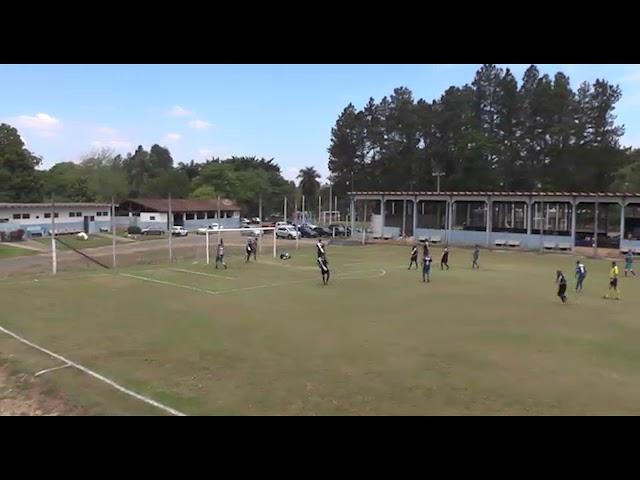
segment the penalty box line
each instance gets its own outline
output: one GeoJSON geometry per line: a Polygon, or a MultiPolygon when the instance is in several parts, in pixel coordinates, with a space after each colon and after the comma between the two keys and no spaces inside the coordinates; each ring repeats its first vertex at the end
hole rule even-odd
{"type": "MultiPolygon", "coordinates": [[[[6,334],[24,344],[48,355],[51,357],[64,362],[65,366],[70,366],[75,368],[107,384],[123,393],[166,412],[176,416],[186,416],[186,414],[172,408],[143,395],[128,389],[112,380],[88,368],[40,346],[1,326],[0,331],[6,334]]],[[[47,372],[42,370],[41,374],[47,372]]]]}
{"type": "MultiPolygon", "coordinates": [[[[288,285],[309,283],[309,280],[303,280],[270,284],[265,284],[253,286],[228,289],[214,291],[168,281],[155,279],[139,275],[120,273],[121,276],[172,287],[185,289],[214,296],[229,293],[233,293],[288,285]]],[[[334,275],[343,280],[371,279],[381,277],[386,275],[386,270],[382,269],[372,269],[364,271],[340,274],[334,275]],[[373,271],[378,272],[378,275],[350,278],[350,276],[373,271]]]]}

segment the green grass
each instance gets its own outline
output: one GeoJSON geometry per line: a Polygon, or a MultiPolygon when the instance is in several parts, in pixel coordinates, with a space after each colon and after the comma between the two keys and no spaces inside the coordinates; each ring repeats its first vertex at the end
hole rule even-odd
{"type": "Polygon", "coordinates": [[[39,252],[9,245],[0,245],[0,258],[4,258],[24,256],[37,254],[39,252]]]}
{"type": "MultiPolygon", "coordinates": [[[[105,237],[97,235],[89,235],[87,240],[82,240],[75,235],[63,235],[59,238],[67,244],[76,249],[79,250],[110,245],[112,244],[112,239],[109,237],[105,237]]],[[[51,247],[51,239],[47,237],[44,238],[33,239],[41,243],[49,248],[51,247]]],[[[56,247],[61,250],[69,250],[66,246],[58,242],[56,247]]]]}
{"type": "MultiPolygon", "coordinates": [[[[188,414],[276,415],[449,414],[640,414],[640,279],[621,278],[622,301],[606,301],[608,261],[586,260],[589,271],[584,294],[576,295],[570,280],[568,305],[562,305],[556,295],[555,270],[561,268],[571,281],[576,257],[565,255],[482,251],[479,271],[471,270],[471,251],[453,249],[448,272],[435,269],[431,284],[423,284],[417,271],[407,271],[409,248],[391,246],[328,246],[333,278],[327,287],[321,285],[313,248],[296,251],[293,244],[286,244],[294,259],[282,263],[264,255],[255,263],[245,264],[240,255],[231,255],[227,271],[192,263],[173,266],[213,276],[170,270],[165,267],[122,271],[160,283],[112,273],[72,274],[15,282],[0,282],[3,305],[2,326],[115,380],[123,385],[188,414]]],[[[71,368],[38,377],[92,413],[119,414],[156,414],[160,411],[126,396],[71,368]]],[[[22,370],[32,372],[59,364],[0,333],[0,351],[22,370]]],[[[439,259],[440,247],[432,253],[439,259]]]]}

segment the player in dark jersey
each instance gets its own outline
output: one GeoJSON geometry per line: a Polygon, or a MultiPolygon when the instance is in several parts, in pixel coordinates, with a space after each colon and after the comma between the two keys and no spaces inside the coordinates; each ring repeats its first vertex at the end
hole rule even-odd
{"type": "Polygon", "coordinates": [[[319,258],[321,257],[325,257],[326,255],[325,247],[321,238],[320,238],[316,244],[317,252],[317,257],[319,258]]]}
{"type": "Polygon", "coordinates": [[[418,264],[417,260],[418,256],[418,247],[414,245],[412,248],[411,252],[409,269],[409,271],[414,263],[415,263],[415,268],[418,269],[418,264]]]}
{"type": "Polygon", "coordinates": [[[251,240],[252,246],[252,253],[254,261],[258,261],[257,260],[258,240],[257,237],[253,237],[251,240]]]}
{"type": "Polygon", "coordinates": [[[472,269],[479,269],[478,258],[479,260],[480,249],[478,245],[476,243],[472,257],[472,269]]]}
{"type": "Polygon", "coordinates": [[[423,257],[428,256],[430,252],[429,251],[429,244],[428,240],[425,240],[423,248],[423,257]]]}
{"type": "Polygon", "coordinates": [[[443,271],[445,266],[448,271],[449,269],[448,261],[449,257],[449,252],[447,247],[445,247],[441,258],[441,271],[442,269],[443,271]]]}
{"type": "Polygon", "coordinates": [[[562,271],[558,270],[557,273],[556,282],[558,285],[558,289],[557,296],[561,299],[562,303],[566,303],[567,299],[566,293],[567,287],[567,281],[562,271]]]}
{"type": "Polygon", "coordinates": [[[432,260],[431,256],[428,254],[423,257],[423,265],[422,274],[423,282],[430,282],[430,276],[432,260]]]}
{"type": "Polygon", "coordinates": [[[317,261],[318,264],[321,272],[323,284],[327,286],[330,276],[330,271],[328,266],[328,262],[325,255],[322,256],[318,256],[317,261]]]}
{"type": "Polygon", "coordinates": [[[217,247],[216,257],[215,264],[215,269],[219,269],[218,265],[221,264],[225,268],[223,269],[227,269],[227,265],[224,261],[224,248],[223,239],[220,239],[220,241],[217,247]]]}
{"type": "Polygon", "coordinates": [[[248,263],[250,260],[252,253],[253,249],[253,245],[252,240],[250,237],[247,241],[246,248],[246,258],[245,263],[248,263]]]}

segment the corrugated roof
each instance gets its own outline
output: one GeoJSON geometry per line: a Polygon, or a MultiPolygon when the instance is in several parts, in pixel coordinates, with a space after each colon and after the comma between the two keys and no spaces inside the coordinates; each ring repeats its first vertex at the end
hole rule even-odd
{"type": "MultiPolygon", "coordinates": [[[[0,203],[0,208],[52,208],[52,203],[0,203]]],[[[109,207],[112,205],[109,203],[90,203],[56,202],[54,207],[76,207],[80,208],[87,207],[109,207]]]]}
{"type": "Polygon", "coordinates": [[[435,196],[493,196],[530,196],[534,197],[547,196],[570,196],[593,197],[640,197],[640,193],[602,192],[515,192],[475,191],[458,191],[444,192],[422,191],[358,191],[356,192],[349,192],[349,195],[402,195],[435,196]]]}
{"type": "MultiPolygon", "coordinates": [[[[218,199],[171,199],[171,211],[179,212],[213,211],[218,209],[218,199]]],[[[121,204],[129,202],[134,203],[144,208],[147,208],[153,211],[164,212],[169,212],[169,203],[168,199],[129,199],[121,204]]],[[[227,211],[237,211],[241,210],[240,206],[234,201],[229,199],[220,199],[220,210],[227,211]]]]}

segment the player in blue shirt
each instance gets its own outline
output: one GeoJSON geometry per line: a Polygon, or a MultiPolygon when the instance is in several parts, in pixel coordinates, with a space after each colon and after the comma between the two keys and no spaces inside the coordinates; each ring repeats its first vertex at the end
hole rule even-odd
{"type": "Polygon", "coordinates": [[[430,276],[432,260],[431,256],[428,253],[424,256],[423,261],[423,265],[422,274],[423,282],[430,282],[430,276]]]}
{"type": "Polygon", "coordinates": [[[580,293],[583,289],[583,284],[585,277],[586,279],[587,271],[586,266],[581,262],[578,260],[576,263],[576,270],[575,275],[577,279],[576,288],[576,292],[580,291],[580,293]]]}
{"type": "Polygon", "coordinates": [[[630,273],[635,277],[636,275],[633,269],[633,265],[634,257],[633,253],[629,250],[625,255],[625,263],[624,274],[626,278],[629,272],[630,273]]]}

